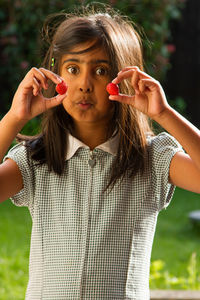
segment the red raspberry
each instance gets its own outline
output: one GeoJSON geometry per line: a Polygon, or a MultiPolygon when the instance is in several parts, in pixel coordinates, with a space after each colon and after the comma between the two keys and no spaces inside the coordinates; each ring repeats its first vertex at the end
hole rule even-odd
{"type": "Polygon", "coordinates": [[[61,83],[57,84],[56,89],[57,93],[61,94],[61,95],[65,94],[68,88],[65,82],[63,80],[61,83]]]}
{"type": "Polygon", "coordinates": [[[118,95],[119,93],[119,89],[118,85],[117,85],[113,83],[109,83],[106,88],[107,92],[111,95],[118,95]]]}

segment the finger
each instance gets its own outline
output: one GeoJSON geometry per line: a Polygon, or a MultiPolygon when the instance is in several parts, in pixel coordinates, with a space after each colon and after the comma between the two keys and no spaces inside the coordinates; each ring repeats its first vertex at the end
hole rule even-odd
{"type": "Polygon", "coordinates": [[[132,85],[134,89],[136,94],[139,94],[139,87],[138,83],[140,79],[138,70],[135,70],[132,75],[131,82],[132,85]]]}
{"type": "Polygon", "coordinates": [[[153,90],[158,89],[159,85],[159,83],[157,81],[153,79],[154,80],[150,79],[141,79],[138,84],[139,86],[139,91],[142,93],[144,93],[148,91],[155,91],[153,90]]]}
{"type": "Polygon", "coordinates": [[[50,98],[44,98],[45,102],[46,108],[49,109],[56,106],[60,105],[62,103],[66,96],[66,94],[61,95],[59,94],[54,97],[50,98]]]}
{"type": "Polygon", "coordinates": [[[114,79],[111,81],[115,84],[119,84],[122,80],[129,79],[131,78],[136,70],[132,68],[132,69],[120,71],[115,79],[114,79]]]}
{"type": "Polygon", "coordinates": [[[128,66],[124,68],[123,68],[118,74],[125,71],[132,70],[139,70],[139,67],[137,66],[128,66]]]}
{"type": "Polygon", "coordinates": [[[23,89],[22,91],[23,95],[27,95],[31,93],[35,96],[37,96],[40,90],[41,89],[40,84],[34,76],[32,77],[28,77],[26,81],[21,82],[20,87],[24,88],[23,89]]]}
{"type": "Polygon", "coordinates": [[[111,95],[109,96],[109,100],[114,101],[116,101],[127,104],[133,104],[134,100],[135,100],[135,96],[131,96],[123,94],[118,94],[120,95],[111,95]]]}
{"type": "Polygon", "coordinates": [[[125,70],[119,72],[117,76],[117,77],[112,80],[112,83],[117,84],[119,84],[122,80],[127,79],[131,77],[134,71],[134,69],[129,69],[131,70],[127,70],[123,71],[125,70]]]}
{"type": "Polygon", "coordinates": [[[154,80],[154,78],[150,76],[150,75],[145,72],[141,70],[140,69],[139,67],[135,66],[132,67],[130,66],[123,69],[123,70],[118,73],[120,73],[126,71],[133,70],[138,72],[138,73],[141,77],[142,78],[148,78],[154,80]]]}
{"type": "Polygon", "coordinates": [[[63,81],[61,77],[60,76],[56,74],[51,71],[44,68],[40,68],[39,70],[49,79],[55,83],[56,84],[58,84],[62,82],[63,81]]]}
{"type": "Polygon", "coordinates": [[[41,70],[34,67],[33,69],[32,67],[32,71],[31,69],[33,75],[41,85],[42,88],[47,89],[48,87],[47,81],[47,77],[41,72],[41,70]]]}
{"type": "Polygon", "coordinates": [[[134,72],[138,72],[138,75],[140,79],[143,78],[149,78],[153,79],[153,78],[144,72],[142,71],[137,67],[127,67],[125,68],[121,71],[119,72],[117,76],[112,82],[116,84],[120,83],[122,80],[126,79],[131,78],[134,72]]]}
{"type": "Polygon", "coordinates": [[[131,83],[135,91],[135,94],[139,94],[139,88],[138,83],[140,79],[140,73],[138,72],[138,68],[127,68],[127,70],[123,70],[122,72],[118,73],[118,74],[117,78],[112,81],[113,83],[117,84],[121,82],[123,80],[127,79],[131,79],[131,83]]]}
{"type": "Polygon", "coordinates": [[[33,95],[36,96],[39,94],[40,90],[40,84],[34,76],[33,79],[32,83],[33,91],[33,95]]]}

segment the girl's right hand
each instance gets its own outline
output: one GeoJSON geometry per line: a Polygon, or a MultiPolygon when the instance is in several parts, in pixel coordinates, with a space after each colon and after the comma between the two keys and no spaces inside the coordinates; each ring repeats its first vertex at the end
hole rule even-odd
{"type": "Polygon", "coordinates": [[[22,81],[19,85],[17,90],[14,96],[12,104],[9,112],[19,121],[23,122],[27,122],[33,118],[49,109],[62,103],[67,94],[62,95],[58,95],[54,97],[50,98],[45,98],[42,93],[42,88],[46,90],[48,89],[48,85],[47,81],[50,79],[52,81],[56,84],[58,84],[63,80],[52,72],[46,69],[42,68],[36,69],[38,68],[32,68],[26,75],[22,81]]]}

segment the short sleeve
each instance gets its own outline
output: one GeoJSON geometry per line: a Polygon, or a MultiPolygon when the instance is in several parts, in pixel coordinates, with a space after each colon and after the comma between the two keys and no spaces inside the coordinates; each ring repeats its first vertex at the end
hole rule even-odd
{"type": "Polygon", "coordinates": [[[12,147],[4,158],[4,162],[7,158],[9,158],[16,162],[21,172],[23,179],[23,184],[24,186],[22,190],[11,198],[12,202],[17,206],[25,206],[29,207],[31,202],[32,202],[33,196],[33,182],[31,166],[28,157],[28,153],[27,149],[23,144],[23,142],[12,147]]]}
{"type": "Polygon", "coordinates": [[[159,211],[168,206],[172,198],[175,188],[176,187],[169,183],[169,174],[170,164],[173,157],[176,153],[183,150],[180,144],[176,140],[176,139],[167,133],[164,132],[156,136],[151,139],[149,145],[149,152],[150,164],[152,172],[152,187],[155,197],[157,205],[159,211]]]}

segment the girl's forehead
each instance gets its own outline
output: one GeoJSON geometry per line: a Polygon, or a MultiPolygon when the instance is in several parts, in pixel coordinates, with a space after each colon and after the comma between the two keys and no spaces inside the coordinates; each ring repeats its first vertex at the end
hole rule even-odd
{"type": "Polygon", "coordinates": [[[73,46],[70,50],[69,52],[71,53],[75,52],[74,53],[84,52],[82,51],[86,52],[87,51],[95,45],[95,41],[88,41],[81,43],[73,46]]]}
{"type": "Polygon", "coordinates": [[[108,55],[106,51],[103,47],[92,48],[92,43],[87,43],[89,42],[82,44],[80,44],[74,47],[68,52],[62,56],[62,62],[70,58],[78,58],[79,60],[83,59],[92,60],[103,60],[108,61],[108,55]]]}
{"type": "Polygon", "coordinates": [[[100,43],[98,42],[100,41],[94,40],[90,41],[88,41],[81,43],[80,43],[72,47],[69,51],[69,53],[74,53],[75,55],[75,53],[79,54],[89,52],[93,52],[93,50],[97,50],[95,51],[97,52],[101,50],[105,52],[105,50],[103,46],[102,47],[100,43]]]}

